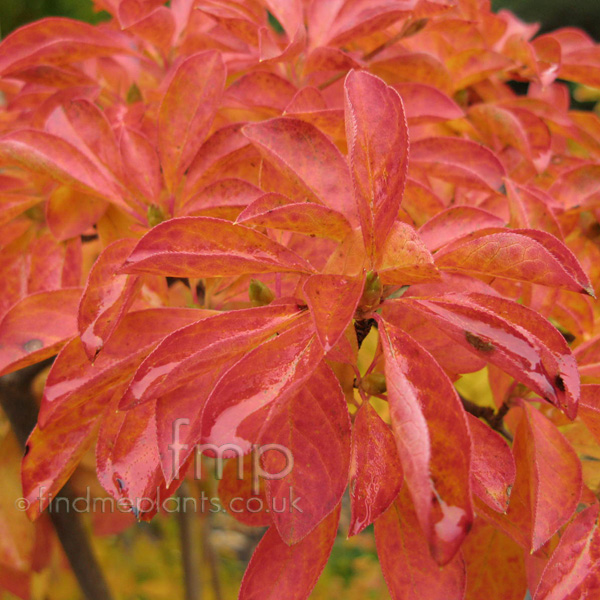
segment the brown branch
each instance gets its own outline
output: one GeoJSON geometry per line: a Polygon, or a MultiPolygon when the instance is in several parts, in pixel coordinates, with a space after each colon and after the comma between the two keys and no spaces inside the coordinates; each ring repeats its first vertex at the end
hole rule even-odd
{"type": "Polygon", "coordinates": [[[223,600],[219,571],[218,557],[211,539],[211,515],[209,512],[203,520],[203,534],[202,536],[204,544],[204,560],[208,565],[210,573],[212,590],[214,600],[223,600]]]}
{"type": "MultiPolygon", "coordinates": [[[[78,514],[69,510],[74,499],[74,495],[67,483],[56,497],[51,501],[48,512],[58,537],[84,595],[87,600],[111,600],[112,596],[108,588],[106,581],[94,554],[85,529],[78,514]],[[60,509],[66,505],[68,510],[60,509]]],[[[21,446],[25,448],[27,440],[37,421],[38,408],[30,388],[33,379],[50,361],[46,361],[0,377],[0,405],[5,413],[21,446]]]]}
{"type": "Polygon", "coordinates": [[[186,505],[186,498],[190,497],[190,493],[188,485],[184,480],[177,493],[180,501],[180,508],[177,514],[179,525],[179,532],[183,566],[184,578],[185,600],[200,600],[202,597],[202,585],[200,568],[201,564],[199,548],[198,522],[197,515],[193,512],[188,512],[186,505]]]}
{"type": "Polygon", "coordinates": [[[462,402],[464,409],[475,417],[480,418],[487,422],[490,427],[505,437],[508,441],[512,442],[513,438],[512,433],[508,432],[504,424],[503,420],[510,408],[509,403],[503,403],[499,410],[496,412],[493,408],[486,406],[481,406],[467,399],[460,394],[459,396],[462,402]]]}
{"type": "Polygon", "coordinates": [[[377,325],[376,319],[371,318],[369,319],[356,319],[354,325],[355,329],[357,338],[358,346],[360,348],[364,340],[370,332],[372,327],[377,325]]]}

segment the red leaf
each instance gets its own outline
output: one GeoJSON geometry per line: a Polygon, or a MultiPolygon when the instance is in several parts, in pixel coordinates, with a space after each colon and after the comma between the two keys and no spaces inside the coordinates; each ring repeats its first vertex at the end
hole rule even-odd
{"type": "MultiPolygon", "coordinates": [[[[435,325],[432,319],[425,315],[412,309],[409,303],[385,301],[382,310],[382,315],[386,320],[395,324],[427,350],[446,371],[451,374],[461,374],[475,372],[485,368],[486,360],[474,355],[471,351],[456,344],[454,340],[446,334],[443,328],[435,325]]],[[[420,295],[414,285],[404,295],[409,296],[413,290],[416,295],[420,295]]],[[[448,286],[447,281],[442,280],[441,285],[448,286]]],[[[423,284],[427,286],[431,284],[423,284]]]]}
{"type": "Polygon", "coordinates": [[[488,148],[466,139],[447,137],[435,137],[416,141],[411,145],[410,164],[411,168],[421,172],[427,177],[437,177],[455,185],[469,187],[486,191],[492,190],[497,191],[503,185],[503,178],[506,174],[504,168],[498,159],[488,148]]]}
{"type": "Polygon", "coordinates": [[[492,227],[502,227],[506,225],[503,220],[489,212],[475,207],[465,206],[455,206],[441,212],[428,221],[419,229],[418,234],[429,250],[433,252],[471,232],[492,227]]]}
{"type": "Polygon", "coordinates": [[[397,217],[405,185],[408,163],[408,130],[402,101],[399,94],[380,79],[366,72],[351,71],[345,79],[345,120],[351,170],[356,202],[367,254],[373,265],[377,255],[381,256],[383,245],[391,228],[397,217]]]}
{"type": "Polygon", "coordinates": [[[291,39],[299,27],[303,25],[303,4],[302,0],[266,0],[266,3],[270,10],[281,24],[287,34],[289,39],[291,39]]]}
{"type": "Polygon", "coordinates": [[[260,156],[257,150],[251,145],[246,137],[241,133],[242,125],[237,123],[219,129],[209,136],[198,152],[189,168],[186,178],[184,198],[188,198],[210,183],[220,179],[234,177],[246,179],[250,181],[255,182],[250,173],[255,174],[255,169],[252,165],[254,161],[259,160],[260,156]],[[249,165],[250,169],[246,170],[249,165]]]}
{"type": "MultiPolygon", "coordinates": [[[[239,2],[233,2],[225,0],[205,0],[196,7],[200,10],[208,14],[213,18],[227,31],[231,32],[238,38],[250,45],[256,46],[258,42],[258,35],[257,31],[261,21],[260,17],[247,6],[245,6],[239,2]]],[[[187,17],[184,22],[187,23],[187,17]]]]}
{"type": "Polygon", "coordinates": [[[189,166],[208,134],[225,86],[226,70],[219,53],[213,50],[195,54],[187,58],[178,66],[161,103],[158,119],[158,147],[166,183],[169,190],[173,192],[180,178],[189,166]]]}
{"type": "Polygon", "coordinates": [[[99,164],[100,168],[105,167],[120,179],[122,169],[119,152],[113,129],[107,117],[95,104],[85,99],[75,99],[67,102],[60,108],[54,111],[46,123],[47,131],[63,138],[74,145],[92,160],[99,164]],[[72,128],[74,135],[65,136],[66,131],[72,128]],[[53,121],[56,117],[58,121],[57,128],[53,128],[53,121]],[[62,114],[64,110],[64,118],[62,114]]]}
{"type": "Polygon", "coordinates": [[[119,147],[126,184],[128,184],[134,193],[141,194],[151,201],[157,201],[160,196],[162,185],[162,177],[160,169],[160,162],[156,150],[145,136],[134,130],[122,126],[120,133],[119,147]]]}
{"type": "Polygon", "coordinates": [[[514,227],[539,229],[551,234],[557,238],[562,240],[562,231],[552,210],[553,198],[548,194],[544,194],[538,189],[531,187],[519,185],[509,179],[506,179],[507,198],[509,202],[511,217],[511,223],[514,227]]]}
{"type": "Polygon", "coordinates": [[[251,229],[224,220],[207,217],[183,217],[168,220],[154,227],[140,240],[123,267],[123,272],[136,273],[150,273],[165,276],[202,278],[200,277],[225,277],[251,273],[282,272],[287,271],[309,273],[313,271],[312,267],[296,254],[266,236],[251,229]]]}
{"type": "Polygon", "coordinates": [[[571,419],[575,418],[580,390],[576,362],[560,332],[535,311],[512,301],[498,297],[476,293],[466,294],[449,294],[445,297],[426,299],[404,298],[396,302],[409,304],[435,323],[450,337],[463,346],[511,375],[563,410],[571,419]]]}
{"type": "Polygon", "coordinates": [[[561,242],[552,235],[538,230],[526,229],[501,232],[478,232],[465,237],[439,251],[436,255],[436,264],[441,268],[454,271],[460,271],[481,276],[499,277],[571,290],[594,296],[594,289],[574,254],[561,242]]]}
{"type": "Polygon", "coordinates": [[[156,444],[156,427],[154,409],[154,403],[148,403],[127,411],[117,411],[114,405],[110,407],[100,429],[96,448],[97,470],[98,479],[106,491],[117,500],[120,512],[126,507],[130,509],[138,519],[150,520],[163,506],[162,502],[176,490],[180,481],[173,483],[170,487],[165,485],[161,470],[156,444]]]}
{"type": "MultiPolygon", "coordinates": [[[[159,6],[143,17],[138,20],[127,25],[124,29],[134,34],[140,38],[156,46],[166,53],[170,50],[171,45],[176,26],[175,20],[170,9],[164,6],[159,6]]],[[[119,7],[123,6],[123,1],[119,7]]]]}
{"type": "Polygon", "coordinates": [[[471,480],[473,492],[486,504],[494,510],[504,513],[508,509],[510,494],[515,480],[516,470],[514,459],[509,446],[500,435],[473,415],[467,414],[470,432],[473,442],[471,464],[471,480]]]}
{"type": "MultiPolygon", "coordinates": [[[[385,29],[400,19],[410,14],[417,4],[417,0],[379,0],[375,2],[371,0],[361,0],[353,2],[345,2],[334,18],[327,38],[332,45],[342,45],[356,38],[362,37],[385,29]]],[[[332,3],[337,8],[336,3],[332,3]]]]}
{"type": "Polygon", "coordinates": [[[276,475],[285,472],[286,467],[293,467],[286,476],[267,477],[266,491],[276,528],[284,542],[289,545],[296,544],[312,531],[338,505],[347,486],[350,460],[350,440],[351,426],[345,397],[335,375],[323,361],[298,393],[283,402],[279,402],[269,416],[260,440],[261,446],[266,448],[271,444],[276,444],[290,453],[288,458],[280,449],[266,451],[263,460],[265,471],[276,475]]]}
{"type": "Polygon", "coordinates": [[[323,205],[312,202],[295,203],[283,196],[274,193],[270,193],[261,196],[252,202],[236,219],[236,223],[292,231],[313,236],[320,236],[342,241],[351,231],[350,224],[342,214],[323,205]]]}
{"type": "Polygon", "coordinates": [[[380,335],[385,357],[385,370],[392,425],[407,485],[413,499],[419,522],[431,548],[434,559],[441,565],[448,563],[456,553],[469,529],[473,518],[470,493],[470,436],[462,405],[452,384],[445,373],[430,355],[411,338],[388,322],[380,321],[380,335]]]}
{"type": "Polygon", "coordinates": [[[29,437],[22,465],[22,477],[23,495],[29,502],[27,513],[32,520],[37,519],[51,501],[58,493],[74,471],[83,455],[92,443],[100,423],[99,419],[108,407],[114,390],[110,389],[106,392],[90,398],[90,402],[64,413],[61,418],[53,420],[42,429],[37,425],[29,437]]]}
{"type": "Polygon", "coordinates": [[[81,284],[81,239],[72,239],[65,243],[57,243],[51,234],[47,233],[37,238],[31,243],[29,257],[29,272],[27,289],[29,293],[56,290],[66,287],[74,287],[81,284]]]}
{"type": "Polygon", "coordinates": [[[59,65],[82,61],[95,56],[105,56],[117,53],[122,54],[131,54],[132,50],[128,39],[117,31],[97,27],[78,21],[61,18],[47,18],[22,27],[7,37],[0,46],[0,72],[4,75],[22,70],[28,67],[40,64],[50,64],[59,65]]]}
{"type": "MultiPolygon", "coordinates": [[[[38,420],[40,426],[45,427],[49,420],[73,409],[81,404],[92,402],[95,397],[128,381],[132,372],[162,338],[177,329],[205,317],[207,312],[196,309],[160,308],[133,312],[125,316],[111,337],[93,365],[89,362],[80,339],[76,338],[65,346],[53,364],[47,379],[38,420]]],[[[76,310],[73,306],[73,317],[76,310]]]]}
{"type": "MultiPolygon", "coordinates": [[[[245,113],[250,107],[273,108],[277,110],[275,114],[283,112],[296,93],[296,87],[286,79],[268,71],[252,71],[238,79],[227,88],[224,99],[225,106],[231,106],[245,113]]],[[[272,110],[269,116],[274,116],[272,110]]]]}
{"type": "Polygon", "coordinates": [[[108,179],[88,157],[68,142],[54,135],[31,129],[23,129],[3,136],[0,140],[0,154],[7,160],[20,165],[29,170],[44,174],[60,182],[75,186],[87,192],[92,193],[108,200],[127,210],[127,206],[122,199],[116,182],[108,179]]]}
{"type": "MultiPolygon", "coordinates": [[[[337,48],[320,46],[314,49],[307,56],[304,65],[303,73],[305,76],[324,71],[348,71],[361,68],[362,64],[356,58],[337,48]]],[[[285,112],[304,112],[298,105],[292,111],[289,106],[285,112]]],[[[314,105],[309,110],[316,110],[314,105]]],[[[325,105],[318,107],[325,110],[325,105]]]]}
{"type": "Polygon", "coordinates": [[[218,485],[218,493],[221,504],[235,519],[246,525],[254,527],[265,527],[270,525],[272,521],[264,486],[264,479],[259,477],[255,473],[255,454],[249,454],[244,457],[235,457],[226,462],[223,473],[218,485]],[[258,490],[255,489],[255,476],[258,490]]]}
{"type": "MultiPolygon", "coordinates": [[[[186,215],[200,216],[210,216],[209,211],[214,208],[235,207],[239,212],[259,198],[265,195],[262,190],[250,183],[244,180],[235,178],[228,178],[219,180],[205,187],[196,195],[191,198],[184,206],[184,211],[186,215]]],[[[241,222],[239,215],[236,222],[241,222]]]]}
{"type": "Polygon", "coordinates": [[[432,122],[452,120],[464,117],[464,112],[451,98],[435,87],[418,83],[398,83],[393,86],[401,96],[404,106],[407,119],[410,124],[419,124],[425,122],[432,122]]]}
{"type": "Polygon", "coordinates": [[[81,288],[73,288],[38,293],[27,296],[14,305],[4,316],[0,324],[0,376],[41,361],[56,354],[69,339],[77,334],[76,312],[81,292],[81,288]]]}
{"type": "Polygon", "coordinates": [[[221,365],[238,358],[263,341],[293,324],[303,312],[294,304],[279,304],[256,308],[225,312],[203,318],[168,335],[144,361],[139,367],[130,382],[129,387],[120,402],[120,409],[128,409],[140,403],[155,399],[199,377],[221,365]]]}
{"type": "Polygon", "coordinates": [[[391,431],[368,402],[364,402],[354,418],[352,434],[352,456],[350,474],[350,488],[352,515],[348,536],[356,535],[378,518],[383,512],[387,510],[397,496],[403,483],[402,465],[398,456],[394,437],[391,431]]]}
{"type": "Polygon", "coordinates": [[[247,354],[231,367],[221,378],[213,390],[205,405],[202,417],[202,443],[213,443],[219,446],[226,444],[236,444],[244,451],[248,450],[258,434],[256,430],[256,426],[262,426],[262,420],[257,424],[251,417],[264,407],[276,401],[281,402],[287,397],[297,392],[316,369],[323,356],[323,352],[312,326],[307,326],[310,318],[307,314],[294,327],[265,342],[247,354]]]}
{"type": "Polygon", "coordinates": [[[337,343],[352,319],[362,294],[364,283],[364,277],[350,279],[335,275],[317,274],[308,278],[303,287],[306,300],[311,311],[319,339],[326,353],[330,351],[337,343]]]}
{"type": "Polygon", "coordinates": [[[339,505],[321,524],[299,543],[292,546],[285,545],[274,526],[269,529],[255,550],[243,578],[238,600],[278,600],[282,598],[289,600],[306,600],[317,581],[328,559],[336,537],[340,511],[339,505]]]}
{"type": "Polygon", "coordinates": [[[581,396],[578,413],[585,424],[596,440],[600,443],[600,385],[596,384],[590,384],[581,386],[581,396]]]}
{"type": "Polygon", "coordinates": [[[535,552],[563,526],[567,523],[575,511],[581,493],[582,479],[581,464],[577,455],[569,443],[552,422],[525,402],[521,402],[524,414],[517,428],[513,445],[513,452],[517,468],[517,473],[506,517],[497,523],[521,545],[528,551],[535,552]]]}
{"type": "Polygon", "coordinates": [[[600,582],[598,572],[598,557],[600,553],[600,535],[598,529],[599,508],[597,502],[576,515],[563,534],[542,575],[541,581],[534,595],[534,600],[544,600],[586,598],[593,598],[600,587],[600,582]]]}
{"type": "Polygon", "coordinates": [[[351,191],[349,170],[344,158],[334,144],[315,127],[303,121],[291,118],[277,118],[271,120],[245,126],[243,132],[285,176],[302,188],[311,200],[325,205],[341,213],[354,225],[356,220],[351,191]]]}
{"type": "Polygon", "coordinates": [[[138,277],[134,275],[120,275],[116,273],[132,250],[138,240],[130,239],[121,239],[108,246],[100,255],[92,267],[79,305],[78,316],[78,327],[82,344],[89,359],[93,360],[100,351],[129,308],[134,299],[134,295],[138,287],[138,277]]]}
{"type": "Polygon", "coordinates": [[[442,568],[431,558],[427,540],[423,535],[406,485],[397,500],[375,523],[375,536],[379,558],[384,577],[393,600],[404,600],[408,598],[418,598],[424,600],[463,600],[466,585],[465,566],[461,556],[457,556],[442,568]]]}

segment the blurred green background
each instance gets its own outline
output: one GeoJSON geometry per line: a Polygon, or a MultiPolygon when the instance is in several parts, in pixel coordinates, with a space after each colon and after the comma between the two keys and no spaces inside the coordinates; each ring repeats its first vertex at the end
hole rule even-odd
{"type": "MultiPolygon", "coordinates": [[[[590,33],[596,40],[600,40],[600,1],[596,0],[539,0],[491,0],[495,11],[507,7],[527,21],[541,23],[544,31],[566,26],[581,27],[590,33]]],[[[3,37],[18,26],[46,16],[61,15],[92,22],[96,22],[104,16],[94,13],[91,0],[0,0],[0,26],[3,37]]]]}

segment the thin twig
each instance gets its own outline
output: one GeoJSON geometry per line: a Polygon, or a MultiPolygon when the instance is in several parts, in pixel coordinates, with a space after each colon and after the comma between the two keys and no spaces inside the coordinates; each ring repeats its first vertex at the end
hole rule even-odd
{"type": "MultiPolygon", "coordinates": [[[[87,600],[111,600],[112,597],[102,571],[97,561],[91,546],[85,529],[78,514],[69,510],[74,499],[74,495],[67,482],[58,495],[51,501],[48,512],[58,537],[84,595],[87,600]],[[66,505],[68,510],[60,509],[66,505]]],[[[0,378],[0,405],[5,413],[21,446],[25,448],[27,440],[37,421],[38,408],[30,388],[33,379],[49,362],[45,361],[6,375],[0,378]]]]}
{"type": "Polygon", "coordinates": [[[508,441],[512,442],[513,438],[512,433],[508,432],[504,424],[503,420],[510,408],[509,404],[503,403],[499,410],[496,412],[493,408],[486,406],[481,406],[467,399],[459,394],[459,396],[466,411],[478,418],[482,419],[488,423],[492,429],[504,436],[508,441]]]}
{"type": "Polygon", "coordinates": [[[407,21],[401,31],[382,44],[363,56],[363,61],[368,61],[372,59],[380,53],[402,39],[409,37],[419,32],[427,23],[429,19],[419,19],[417,20],[411,20],[407,21]]]}

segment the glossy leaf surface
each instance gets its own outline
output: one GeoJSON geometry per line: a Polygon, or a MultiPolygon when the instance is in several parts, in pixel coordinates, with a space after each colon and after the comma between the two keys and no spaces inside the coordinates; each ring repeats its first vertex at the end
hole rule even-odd
{"type": "Polygon", "coordinates": [[[385,321],[381,337],[385,358],[385,369],[392,426],[404,472],[405,481],[413,499],[418,520],[432,550],[433,557],[442,565],[448,563],[456,553],[469,528],[473,518],[470,493],[470,463],[471,445],[467,424],[460,401],[449,379],[431,356],[410,337],[385,321]]]}
{"type": "Polygon", "coordinates": [[[356,535],[377,519],[388,509],[397,496],[403,483],[402,465],[397,453],[394,437],[389,427],[366,401],[358,411],[354,420],[352,434],[352,458],[350,470],[350,491],[352,514],[349,536],[356,535]]]}
{"type": "Polygon", "coordinates": [[[280,537],[275,527],[271,527],[264,536],[254,552],[243,580],[239,596],[240,600],[259,600],[279,598],[283,596],[292,600],[306,600],[317,581],[329,557],[336,535],[340,511],[339,506],[310,534],[300,542],[292,546],[286,545],[280,537]]]}
{"type": "Polygon", "coordinates": [[[231,276],[249,273],[288,271],[310,273],[313,268],[291,251],[254,230],[219,219],[204,217],[182,217],[166,221],[156,226],[140,240],[126,262],[123,271],[130,273],[143,273],[168,274],[175,277],[196,277],[231,276]]]}
{"type": "Polygon", "coordinates": [[[427,540],[423,535],[406,485],[397,500],[375,523],[375,532],[378,554],[380,558],[381,566],[391,597],[395,600],[402,600],[407,597],[418,597],[430,600],[458,600],[463,598],[466,581],[464,562],[459,554],[450,563],[441,568],[430,556],[427,540]]]}
{"type": "Polygon", "coordinates": [[[4,316],[0,324],[0,375],[8,373],[43,360],[53,355],[72,337],[77,334],[76,309],[82,289],[77,288],[36,293],[26,297],[11,308],[4,316]]]}

